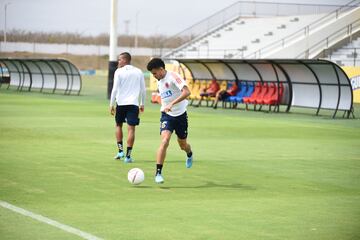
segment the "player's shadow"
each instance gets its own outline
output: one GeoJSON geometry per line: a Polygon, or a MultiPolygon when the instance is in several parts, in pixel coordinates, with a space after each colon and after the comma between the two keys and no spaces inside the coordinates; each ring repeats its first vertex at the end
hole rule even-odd
{"type": "Polygon", "coordinates": [[[159,188],[164,189],[198,189],[215,188],[234,189],[254,190],[256,190],[256,188],[254,187],[238,183],[224,184],[220,184],[213,182],[209,181],[205,183],[206,184],[195,186],[168,186],[170,187],[162,186],[159,188]]]}
{"type": "MultiPolygon", "coordinates": [[[[220,184],[213,182],[209,181],[205,183],[206,184],[195,186],[165,186],[163,185],[158,188],[166,190],[175,189],[198,189],[215,188],[234,189],[252,190],[256,190],[256,188],[252,186],[242,184],[238,183],[226,184],[220,184]]],[[[150,186],[137,186],[137,188],[154,188],[156,187],[150,186]]]]}

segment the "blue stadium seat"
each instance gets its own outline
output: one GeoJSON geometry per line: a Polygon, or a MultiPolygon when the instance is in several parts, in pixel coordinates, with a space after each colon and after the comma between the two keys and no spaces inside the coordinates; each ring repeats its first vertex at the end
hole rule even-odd
{"type": "Polygon", "coordinates": [[[229,97],[232,99],[229,101],[236,103],[242,103],[244,97],[249,97],[254,91],[254,84],[252,83],[248,83],[247,85],[243,86],[242,87],[240,92],[235,96],[229,97]]]}
{"type": "Polygon", "coordinates": [[[227,101],[235,103],[235,102],[239,103],[242,102],[242,99],[247,91],[247,84],[245,82],[241,82],[239,85],[240,92],[239,90],[235,96],[230,96],[227,100],[227,101]]]}
{"type": "Polygon", "coordinates": [[[253,83],[252,83],[248,85],[248,88],[246,94],[242,97],[247,97],[251,96],[254,91],[255,87],[253,83]]]}

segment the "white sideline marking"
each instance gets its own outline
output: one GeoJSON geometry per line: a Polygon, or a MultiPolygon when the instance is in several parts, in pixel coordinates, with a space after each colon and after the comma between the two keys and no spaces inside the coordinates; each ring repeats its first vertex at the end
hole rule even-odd
{"type": "Polygon", "coordinates": [[[0,200],[0,206],[1,206],[10,210],[29,217],[39,221],[55,227],[65,231],[79,236],[85,239],[92,240],[102,240],[102,239],[88,233],[84,232],[80,230],[64,224],[60,223],[56,221],[43,216],[15,206],[6,202],[0,200]]]}

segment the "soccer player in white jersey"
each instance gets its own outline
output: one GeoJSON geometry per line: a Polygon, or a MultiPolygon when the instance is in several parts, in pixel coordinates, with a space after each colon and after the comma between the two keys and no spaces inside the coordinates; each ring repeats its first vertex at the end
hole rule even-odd
{"type": "Polygon", "coordinates": [[[180,77],[177,73],[165,70],[165,64],[160,58],[154,58],[148,63],[147,68],[158,81],[158,87],[161,98],[161,112],[160,127],[161,141],[160,146],[157,152],[155,182],[158,183],[163,183],[164,179],[162,175],[162,169],[166,155],[166,153],[170,140],[172,134],[174,130],[177,136],[178,143],[181,149],[185,151],[187,155],[186,162],[186,167],[191,168],[193,160],[193,154],[190,146],[187,141],[188,130],[187,111],[186,113],[187,102],[186,98],[190,95],[190,91],[187,86],[185,80],[180,77]]]}
{"type": "Polygon", "coordinates": [[[131,65],[131,55],[126,52],[119,54],[118,61],[118,69],[115,71],[114,76],[113,87],[110,100],[110,111],[111,115],[115,115],[115,120],[116,124],[115,129],[115,133],[117,141],[118,152],[114,159],[122,159],[125,155],[123,149],[123,134],[122,127],[124,122],[127,122],[128,127],[127,128],[128,132],[127,141],[127,149],[126,156],[124,160],[125,163],[131,163],[133,160],[131,154],[135,139],[135,126],[139,125],[140,120],[139,117],[139,108],[142,113],[144,110],[144,103],[146,95],[144,76],[141,70],[131,65]]]}

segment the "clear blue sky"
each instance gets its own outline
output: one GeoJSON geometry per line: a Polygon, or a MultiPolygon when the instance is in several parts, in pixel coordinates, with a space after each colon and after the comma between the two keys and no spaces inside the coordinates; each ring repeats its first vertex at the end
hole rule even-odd
{"type": "MultiPolygon", "coordinates": [[[[53,32],[57,31],[66,32],[75,32],[86,35],[95,35],[109,32],[110,12],[110,0],[0,0],[0,29],[4,30],[4,7],[6,3],[10,3],[7,9],[7,29],[19,29],[31,31],[36,31],[53,32]]],[[[219,1],[209,0],[183,0],[179,1],[163,0],[118,0],[118,33],[121,34],[125,33],[125,20],[130,20],[129,27],[129,33],[134,35],[136,14],[138,14],[138,33],[141,35],[162,34],[167,35],[173,35],[218,11],[238,1],[236,0],[223,0],[219,1]]],[[[274,1],[266,0],[260,0],[263,2],[280,2],[301,3],[324,4],[345,4],[351,0],[278,0],[274,1]]]]}

